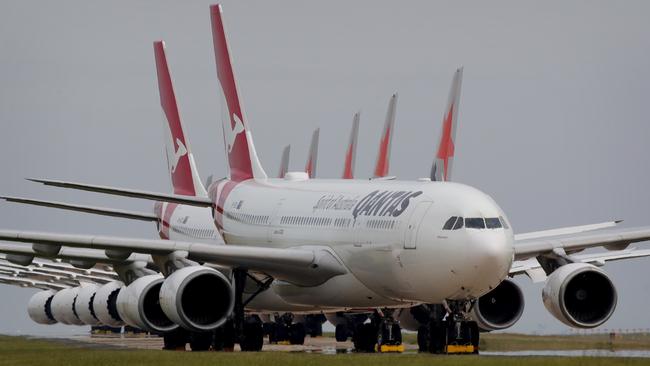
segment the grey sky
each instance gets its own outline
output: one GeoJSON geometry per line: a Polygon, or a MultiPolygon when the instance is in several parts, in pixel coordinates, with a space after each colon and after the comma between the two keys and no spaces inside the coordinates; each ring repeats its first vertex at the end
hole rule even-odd
{"type": "MultiPolygon", "coordinates": [[[[292,169],[303,169],[312,129],[321,126],[319,177],[339,177],[342,171],[343,156],[354,111],[362,110],[356,175],[370,177],[388,99],[395,90],[400,94],[390,171],[403,179],[427,177],[452,75],[457,66],[465,65],[453,178],[490,193],[508,214],[516,232],[583,224],[623,218],[627,226],[650,225],[648,97],[650,93],[650,26],[648,1],[499,1],[404,1],[251,2],[223,1],[225,17],[245,109],[261,159],[269,175],[277,172],[282,146],[292,143],[292,169]]],[[[150,211],[148,202],[46,188],[24,182],[23,177],[46,177],[161,191],[169,191],[162,141],[161,117],[151,42],[164,38],[181,112],[202,177],[225,175],[221,130],[219,125],[220,95],[215,72],[207,2],[133,1],[0,1],[0,170],[0,193],[150,211]]],[[[154,237],[152,225],[0,203],[0,226],[7,228],[154,237]]],[[[650,328],[647,307],[650,296],[650,258],[610,264],[606,268],[620,292],[616,314],[602,328],[650,328]]],[[[79,332],[82,328],[37,326],[28,319],[24,306],[33,291],[1,285],[0,332],[45,334],[79,332]]],[[[518,277],[526,295],[527,311],[512,331],[564,332],[567,328],[547,314],[541,302],[541,286],[518,277]]]]}

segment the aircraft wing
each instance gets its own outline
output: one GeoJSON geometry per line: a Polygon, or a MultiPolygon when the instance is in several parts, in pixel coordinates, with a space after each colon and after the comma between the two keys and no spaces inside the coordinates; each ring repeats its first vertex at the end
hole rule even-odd
{"type": "Polygon", "coordinates": [[[0,230],[0,240],[39,244],[56,247],[62,246],[120,251],[127,253],[141,253],[157,255],[177,254],[198,262],[207,262],[228,267],[244,268],[269,274],[275,278],[299,285],[309,286],[318,285],[335,276],[347,273],[346,269],[332,253],[326,247],[274,248],[239,245],[221,245],[167,240],[143,239],[103,236],[77,235],[40,232],[0,230]]]}
{"type": "Polygon", "coordinates": [[[0,283],[17,286],[24,287],[29,287],[38,288],[44,290],[61,290],[70,287],[70,286],[31,279],[4,275],[0,275],[0,283]]]}
{"type": "MultiPolygon", "coordinates": [[[[138,253],[134,253],[123,259],[116,259],[108,257],[102,250],[90,249],[62,247],[56,255],[52,255],[35,251],[30,247],[22,244],[6,243],[0,243],[0,253],[31,257],[39,257],[50,258],[54,257],[60,259],[72,261],[80,261],[96,263],[111,264],[127,264],[135,262],[145,262],[149,264],[153,263],[152,258],[148,255],[138,253]]],[[[42,266],[52,266],[43,262],[42,266]]]]}
{"type": "Polygon", "coordinates": [[[82,212],[106,216],[117,217],[129,219],[153,222],[157,222],[160,219],[152,213],[137,212],[117,209],[112,209],[101,207],[81,205],[71,204],[60,202],[18,197],[0,196],[0,198],[10,202],[46,207],[82,212]]]}
{"type": "Polygon", "coordinates": [[[570,234],[574,234],[591,231],[614,227],[623,221],[621,220],[617,220],[613,221],[584,225],[560,228],[531,232],[516,234],[514,235],[515,241],[529,239],[537,239],[554,236],[570,234]]]}
{"type": "Polygon", "coordinates": [[[27,180],[50,186],[94,192],[128,197],[152,200],[197,206],[202,207],[212,207],[212,201],[207,197],[193,196],[170,194],[139,190],[120,188],[105,186],[71,182],[56,180],[27,178],[27,180]]]}
{"type": "Polygon", "coordinates": [[[646,241],[650,240],[650,227],[615,229],[585,232],[578,234],[568,234],[537,238],[529,239],[521,239],[515,240],[514,248],[515,254],[515,260],[522,260],[543,255],[550,255],[554,254],[560,256],[590,248],[597,247],[604,247],[610,250],[622,250],[632,243],[646,241]]]}
{"type": "MultiPolygon", "coordinates": [[[[574,255],[570,257],[577,262],[592,264],[598,266],[604,266],[606,262],[627,259],[645,257],[650,256],[650,250],[645,249],[643,250],[633,248],[629,249],[616,251],[574,255]]],[[[521,261],[515,261],[512,266],[510,272],[510,276],[525,274],[529,276],[535,283],[544,281],[546,279],[546,275],[536,258],[531,258],[521,261]]]]}

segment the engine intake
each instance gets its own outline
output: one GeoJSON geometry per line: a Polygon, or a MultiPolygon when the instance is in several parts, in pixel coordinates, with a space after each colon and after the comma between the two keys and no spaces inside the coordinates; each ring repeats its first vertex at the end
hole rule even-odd
{"type": "Polygon", "coordinates": [[[29,317],[35,322],[39,324],[54,324],[58,321],[53,317],[51,309],[51,303],[54,296],[56,292],[49,290],[51,291],[40,291],[33,295],[28,302],[27,309],[29,317]]]}
{"type": "Polygon", "coordinates": [[[488,293],[480,297],[476,302],[470,314],[471,318],[476,321],[479,328],[485,331],[501,330],[510,327],[516,323],[522,315],[525,304],[523,294],[519,286],[509,280],[504,280],[498,286],[488,293]]]}
{"type": "Polygon", "coordinates": [[[121,318],[129,325],[154,333],[166,333],[179,327],[174,323],[166,316],[161,307],[159,299],[161,286],[165,280],[161,274],[153,275],[144,276],[137,279],[128,286],[123,288],[118,295],[116,305],[121,318]]]}
{"type": "Polygon", "coordinates": [[[605,272],[595,266],[584,263],[572,263],[560,267],[549,276],[542,293],[544,305],[551,314],[562,322],[570,326],[580,328],[591,328],[599,326],[609,319],[616,307],[617,301],[617,295],[615,287],[605,272]]]}
{"type": "Polygon", "coordinates": [[[229,280],[220,272],[212,268],[203,266],[190,266],[178,270],[171,274],[163,283],[160,290],[160,304],[165,314],[174,322],[189,330],[200,332],[216,329],[226,321],[233,311],[235,298],[234,289],[229,280]]]}
{"type": "Polygon", "coordinates": [[[93,308],[96,318],[103,324],[108,326],[117,327],[123,326],[124,323],[120,315],[116,304],[119,293],[124,286],[124,283],[120,281],[112,281],[100,287],[95,294],[93,301],[93,308]]]}

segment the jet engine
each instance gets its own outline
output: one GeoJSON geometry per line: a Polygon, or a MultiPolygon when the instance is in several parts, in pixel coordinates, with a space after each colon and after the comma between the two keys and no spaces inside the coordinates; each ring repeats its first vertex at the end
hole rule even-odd
{"type": "Polygon", "coordinates": [[[80,288],[78,286],[73,288],[68,288],[58,291],[53,297],[51,303],[51,309],[54,319],[63,324],[74,325],[82,325],[84,324],[78,317],[76,313],[75,305],[80,288]]]}
{"type": "Polygon", "coordinates": [[[117,327],[124,325],[124,323],[119,313],[116,305],[118,294],[124,286],[124,283],[120,281],[112,281],[100,287],[95,294],[93,301],[93,308],[96,318],[103,324],[108,326],[117,327]]]}
{"type": "Polygon", "coordinates": [[[161,287],[164,281],[164,277],[159,274],[140,277],[124,288],[118,294],[116,303],[118,311],[123,321],[130,325],[154,333],[165,333],[175,329],[179,326],[172,322],[165,314],[160,306],[159,297],[161,287]]]}
{"type": "Polygon", "coordinates": [[[607,321],[614,311],[617,303],[617,295],[615,287],[604,271],[592,265],[584,263],[572,263],[560,267],[549,276],[542,293],[543,302],[548,311],[560,321],[570,326],[580,328],[591,328],[596,327],[607,321]]]}
{"type": "Polygon", "coordinates": [[[514,282],[508,280],[504,280],[495,288],[488,293],[480,297],[475,303],[470,313],[472,320],[476,321],[479,328],[484,331],[489,331],[505,329],[510,327],[516,323],[522,315],[525,303],[522,291],[514,282]]]}
{"type": "Polygon", "coordinates": [[[188,330],[200,332],[209,331],[217,328],[222,325],[233,312],[235,297],[234,288],[229,280],[220,272],[212,268],[204,266],[190,266],[179,269],[166,278],[160,289],[160,304],[164,312],[170,320],[188,330]]]}
{"type": "Polygon", "coordinates": [[[35,322],[39,324],[54,324],[58,321],[53,317],[51,309],[51,302],[56,292],[50,290],[48,291],[40,291],[33,295],[30,299],[27,306],[28,314],[31,319],[35,322]]]}
{"type": "Polygon", "coordinates": [[[93,306],[93,299],[98,289],[98,286],[94,284],[84,284],[80,287],[75,304],[75,308],[77,316],[84,324],[93,325],[101,325],[100,321],[96,318],[93,306]]]}

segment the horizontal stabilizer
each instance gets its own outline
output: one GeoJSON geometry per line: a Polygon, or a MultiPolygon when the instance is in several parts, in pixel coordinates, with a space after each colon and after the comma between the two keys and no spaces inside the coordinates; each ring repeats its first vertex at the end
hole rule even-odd
{"type": "Polygon", "coordinates": [[[41,179],[27,178],[27,180],[34,182],[41,183],[45,185],[63,188],[80,190],[101,193],[120,196],[159,201],[182,204],[203,207],[211,207],[212,203],[210,199],[206,197],[189,196],[173,194],[169,194],[147,191],[129,189],[79,183],[45,179],[41,179]]]}
{"type": "Polygon", "coordinates": [[[91,206],[69,204],[61,202],[40,200],[18,197],[0,196],[0,198],[10,202],[26,204],[67,210],[95,214],[106,216],[117,217],[136,220],[155,222],[159,220],[157,216],[153,214],[122,210],[91,206]]]}

